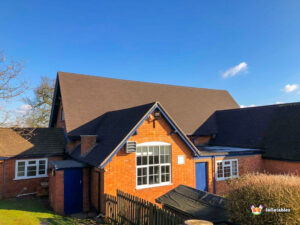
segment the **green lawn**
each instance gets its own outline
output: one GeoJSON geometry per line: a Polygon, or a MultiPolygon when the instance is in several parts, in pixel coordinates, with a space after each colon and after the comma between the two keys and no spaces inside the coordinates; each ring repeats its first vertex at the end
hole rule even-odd
{"type": "Polygon", "coordinates": [[[39,199],[33,198],[35,199],[20,199],[0,200],[0,225],[37,225],[41,224],[63,225],[70,225],[97,224],[95,221],[86,219],[76,219],[74,218],[61,216],[54,213],[54,212],[47,208],[47,200],[43,199],[39,199]]]}

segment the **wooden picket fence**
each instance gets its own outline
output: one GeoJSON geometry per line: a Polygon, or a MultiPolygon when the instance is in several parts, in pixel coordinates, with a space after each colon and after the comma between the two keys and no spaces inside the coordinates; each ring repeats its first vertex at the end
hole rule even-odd
{"type": "Polygon", "coordinates": [[[108,195],[108,194],[105,195],[106,207],[106,217],[111,224],[118,225],[176,225],[183,224],[184,218],[174,214],[167,210],[159,208],[158,206],[152,203],[132,195],[123,192],[119,190],[117,192],[117,196],[108,195]]]}

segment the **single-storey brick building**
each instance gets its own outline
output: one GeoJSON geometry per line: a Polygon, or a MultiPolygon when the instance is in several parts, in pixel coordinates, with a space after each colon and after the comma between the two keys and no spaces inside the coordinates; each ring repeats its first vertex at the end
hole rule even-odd
{"type": "Polygon", "coordinates": [[[66,144],[63,129],[59,128],[0,128],[0,198],[7,198],[25,195],[34,193],[43,194],[48,194],[48,164],[53,160],[63,160],[65,145],[66,144]],[[45,184],[42,186],[42,181],[45,184]]]}

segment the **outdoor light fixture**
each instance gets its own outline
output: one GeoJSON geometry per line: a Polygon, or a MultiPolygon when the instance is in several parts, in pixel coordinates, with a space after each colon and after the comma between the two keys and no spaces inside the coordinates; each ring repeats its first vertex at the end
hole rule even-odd
{"type": "Polygon", "coordinates": [[[153,127],[154,129],[155,127],[155,121],[159,119],[160,117],[161,116],[159,111],[155,111],[154,114],[153,127]]]}
{"type": "Polygon", "coordinates": [[[155,111],[154,114],[155,119],[158,119],[160,116],[160,112],[159,111],[155,111]]]}

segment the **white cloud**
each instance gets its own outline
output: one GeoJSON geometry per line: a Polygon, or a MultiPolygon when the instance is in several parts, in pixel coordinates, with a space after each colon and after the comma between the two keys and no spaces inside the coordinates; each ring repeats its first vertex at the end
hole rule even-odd
{"type": "Polygon", "coordinates": [[[241,63],[231,68],[230,68],[223,73],[222,76],[224,78],[232,77],[237,75],[243,72],[247,72],[248,66],[246,62],[241,62],[241,63]]]}
{"type": "Polygon", "coordinates": [[[251,105],[246,106],[248,105],[240,105],[240,108],[255,107],[256,105],[255,104],[251,104],[251,105]]]}
{"type": "Polygon", "coordinates": [[[284,102],[283,102],[277,101],[279,102],[275,102],[275,104],[284,104],[284,102]]]}
{"type": "Polygon", "coordinates": [[[33,108],[31,106],[27,104],[24,104],[22,105],[14,111],[17,113],[24,114],[26,114],[33,108]]]}
{"type": "Polygon", "coordinates": [[[289,93],[294,91],[298,89],[299,87],[299,85],[297,84],[287,84],[283,89],[284,92],[289,93]]]}

